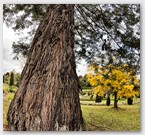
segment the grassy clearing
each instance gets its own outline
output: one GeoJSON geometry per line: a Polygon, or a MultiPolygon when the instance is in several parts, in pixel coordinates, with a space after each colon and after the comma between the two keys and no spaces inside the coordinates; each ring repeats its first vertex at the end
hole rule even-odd
{"type": "Polygon", "coordinates": [[[7,118],[7,114],[10,103],[14,96],[14,93],[7,93],[3,95],[3,125],[6,126],[8,124],[6,118],[7,118]]]}
{"type": "MultiPolygon", "coordinates": [[[[103,99],[101,102],[97,103],[96,104],[95,99],[80,99],[80,101],[82,104],[86,104],[87,106],[87,104],[98,105],[106,105],[106,99],[103,99]]],[[[118,105],[123,105],[127,104],[127,99],[123,98],[118,101],[118,105]]],[[[139,102],[140,102],[140,98],[133,98],[133,104],[139,102]]],[[[111,105],[115,104],[114,103],[114,99],[112,97],[111,101],[111,105]]]]}
{"type": "Polygon", "coordinates": [[[8,93],[9,91],[9,85],[4,83],[3,86],[3,91],[4,93],[8,93]]]}
{"type": "Polygon", "coordinates": [[[91,131],[97,130],[108,131],[139,131],[140,129],[140,104],[136,104],[134,105],[130,105],[132,106],[127,105],[123,105],[121,106],[117,109],[112,108],[112,106],[94,106],[82,105],[82,111],[84,119],[86,126],[86,130],[91,131]]]}
{"type": "MultiPolygon", "coordinates": [[[[119,109],[114,109],[112,108],[113,106],[98,105],[94,106],[85,105],[81,105],[83,116],[86,126],[86,130],[91,131],[101,131],[99,130],[106,131],[139,131],[140,129],[140,104],[138,103],[139,104],[129,105],[119,105],[119,109]]],[[[14,93],[5,93],[3,96],[3,121],[4,127],[7,126],[7,122],[6,117],[7,113],[10,103],[14,96],[14,93]]]]}
{"type": "Polygon", "coordinates": [[[3,86],[3,91],[4,93],[13,92],[15,93],[17,89],[17,87],[15,86],[9,86],[8,84],[4,83],[3,86]]]}
{"type": "MultiPolygon", "coordinates": [[[[91,99],[91,95],[87,94],[92,91],[90,90],[92,89],[84,89],[82,90],[84,94],[82,96],[80,93],[80,99],[81,103],[85,104],[89,103],[90,104],[99,104],[106,105],[107,95],[106,96],[106,97],[101,100],[103,101],[99,103],[95,103],[96,95],[93,95],[91,99]]],[[[122,98],[118,100],[118,104],[127,104],[127,99],[126,98],[122,98]]],[[[134,97],[133,100],[134,104],[135,103],[140,101],[140,98],[138,98],[134,97]]],[[[111,104],[114,104],[114,96],[112,95],[110,96],[111,102],[111,104]]]]}

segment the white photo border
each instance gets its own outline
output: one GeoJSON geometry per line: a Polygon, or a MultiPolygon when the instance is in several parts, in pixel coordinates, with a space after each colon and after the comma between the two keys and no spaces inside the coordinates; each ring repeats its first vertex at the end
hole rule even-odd
{"type": "Polygon", "coordinates": [[[21,134],[26,134],[30,135],[39,134],[51,134],[49,135],[62,134],[82,134],[86,135],[91,134],[97,135],[95,134],[102,135],[110,135],[114,134],[118,135],[123,134],[128,135],[132,135],[136,134],[137,135],[141,134],[142,135],[145,133],[145,129],[143,125],[145,122],[144,112],[145,108],[144,98],[145,92],[144,87],[145,89],[145,84],[144,80],[145,76],[145,61],[144,63],[145,57],[145,37],[144,39],[145,31],[145,1],[141,0],[99,0],[71,0],[73,1],[67,0],[40,0],[42,1],[36,0],[1,0],[0,3],[0,135],[21,134]],[[141,73],[140,71],[141,79],[141,85],[140,83],[141,89],[141,106],[140,110],[141,110],[140,118],[141,122],[140,126],[140,132],[115,132],[91,131],[73,132],[31,132],[21,132],[7,131],[3,131],[3,89],[2,85],[3,81],[3,71],[2,67],[3,61],[3,4],[140,4],[141,8],[141,56],[140,54],[141,60],[141,73]]]}

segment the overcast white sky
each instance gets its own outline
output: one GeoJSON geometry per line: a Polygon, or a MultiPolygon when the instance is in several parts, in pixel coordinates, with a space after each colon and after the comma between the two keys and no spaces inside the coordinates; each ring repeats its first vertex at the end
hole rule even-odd
{"type": "Polygon", "coordinates": [[[12,43],[17,40],[18,40],[18,36],[16,35],[15,34],[13,30],[9,28],[7,28],[4,24],[3,26],[3,73],[10,71],[14,70],[13,69],[17,71],[17,72],[21,72],[20,62],[18,61],[13,60],[12,49],[12,43]]]}
{"type": "MultiPolygon", "coordinates": [[[[19,36],[15,34],[15,33],[11,28],[7,28],[5,24],[3,26],[3,74],[10,71],[15,70],[17,72],[21,72],[22,70],[21,63],[18,61],[17,60],[13,60],[12,48],[12,44],[13,42],[18,40],[19,36]]],[[[87,65],[85,61],[83,60],[82,59],[81,64],[78,64],[77,67],[77,73],[78,75],[82,75],[86,74],[87,70],[87,65]]]]}

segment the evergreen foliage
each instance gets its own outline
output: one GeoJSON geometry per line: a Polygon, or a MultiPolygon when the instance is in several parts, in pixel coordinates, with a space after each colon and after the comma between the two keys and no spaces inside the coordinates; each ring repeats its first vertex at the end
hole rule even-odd
{"type": "Polygon", "coordinates": [[[10,77],[10,81],[9,86],[13,86],[14,84],[14,74],[15,73],[11,72],[10,77]]]}
{"type": "Polygon", "coordinates": [[[86,88],[91,87],[91,86],[87,79],[87,75],[82,76],[84,77],[79,78],[80,83],[81,87],[86,88]]]}
{"type": "MultiPolygon", "coordinates": [[[[130,68],[135,67],[139,71],[140,59],[140,5],[138,4],[97,4],[91,5],[93,4],[84,5],[86,4],[78,5],[76,3],[74,17],[75,21],[75,52],[77,60],[82,58],[86,59],[88,63],[92,63],[105,65],[109,63],[113,63],[112,56],[116,57],[118,64],[123,63],[128,63],[130,68]]],[[[17,55],[13,58],[18,59],[20,54],[27,57],[30,46],[37,27],[42,19],[46,11],[48,5],[40,4],[35,5],[25,4],[4,4],[4,21],[6,25],[13,28],[16,32],[20,33],[25,29],[29,28],[28,35],[22,38],[17,42],[13,42],[13,53],[17,55]]]]}

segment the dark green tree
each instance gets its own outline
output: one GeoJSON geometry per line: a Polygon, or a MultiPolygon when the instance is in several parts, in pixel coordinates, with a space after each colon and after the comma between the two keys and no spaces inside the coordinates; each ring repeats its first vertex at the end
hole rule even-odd
{"type": "MultiPolygon", "coordinates": [[[[128,63],[132,67],[139,69],[140,61],[140,5],[138,4],[98,4],[96,5],[75,5],[75,12],[74,16],[75,22],[75,44],[74,48],[76,57],[78,59],[84,58],[90,63],[104,64],[113,62],[112,56],[116,57],[118,64],[123,63],[128,63]]],[[[28,36],[22,38],[17,42],[13,42],[13,51],[15,55],[15,58],[19,58],[19,54],[26,56],[28,55],[28,50],[32,44],[32,40],[37,28],[45,13],[48,5],[40,5],[19,4],[15,5],[4,5],[4,21],[7,25],[12,27],[18,34],[25,29],[30,28],[29,33],[28,31],[28,36]],[[17,13],[22,12],[22,15],[17,13]],[[26,42],[26,40],[29,41],[31,42],[26,42]],[[13,16],[16,14],[18,16],[13,16]]]]}
{"type": "Polygon", "coordinates": [[[15,82],[15,84],[18,88],[20,77],[20,73],[16,73],[14,78],[15,82]]]}
{"type": "Polygon", "coordinates": [[[9,77],[10,79],[10,75],[8,71],[7,74],[6,72],[3,76],[4,83],[9,84],[9,80],[10,80],[9,77]]]}
{"type": "Polygon", "coordinates": [[[91,87],[90,83],[88,81],[86,75],[85,75],[78,80],[80,80],[80,84],[82,88],[85,87],[91,87]]]}
{"type": "Polygon", "coordinates": [[[14,84],[14,74],[15,73],[11,72],[10,77],[9,86],[13,86],[14,84]]]}
{"type": "Polygon", "coordinates": [[[19,88],[10,106],[8,113],[8,121],[10,130],[82,130],[83,123],[79,100],[79,96],[78,92],[80,88],[79,84],[79,80],[76,74],[75,57],[76,61],[82,58],[86,59],[88,63],[107,64],[113,62],[112,56],[117,57],[117,64],[122,63],[128,63],[132,67],[139,67],[140,41],[140,5],[134,4],[126,5],[120,4],[112,5],[114,4],[82,5],[26,5],[19,4],[17,5],[4,5],[4,22],[9,26],[10,26],[19,33],[26,28],[30,28],[30,30],[27,37],[22,38],[17,42],[13,42],[13,51],[16,55],[15,58],[18,59],[20,54],[21,55],[28,57],[20,79],[19,88]],[[74,57],[73,49],[76,52],[74,57]]]}

